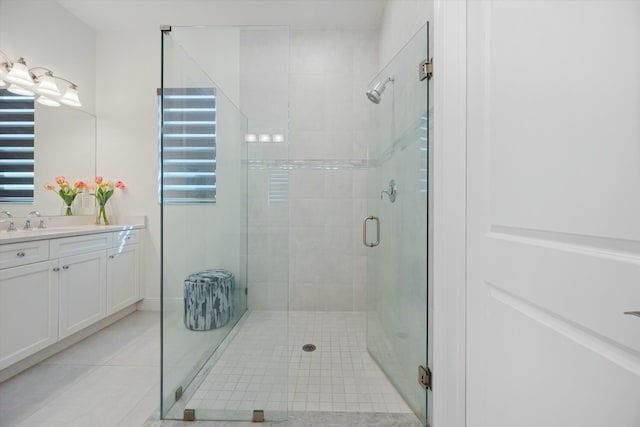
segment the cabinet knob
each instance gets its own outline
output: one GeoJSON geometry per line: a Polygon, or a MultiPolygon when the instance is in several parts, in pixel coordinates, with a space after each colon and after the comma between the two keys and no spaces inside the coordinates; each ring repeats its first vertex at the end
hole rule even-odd
{"type": "Polygon", "coordinates": [[[69,266],[68,265],[64,265],[62,268],[65,270],[68,270],[69,268],[69,266]]]}
{"type": "Polygon", "coordinates": [[[115,255],[109,255],[110,260],[111,259],[114,259],[115,257],[115,255]]]}
{"type": "Polygon", "coordinates": [[[19,257],[23,257],[25,256],[25,252],[21,251],[20,251],[15,254],[19,257]]]}
{"type": "Polygon", "coordinates": [[[60,270],[60,268],[56,267],[54,267],[53,270],[55,272],[59,272],[60,270]]]}

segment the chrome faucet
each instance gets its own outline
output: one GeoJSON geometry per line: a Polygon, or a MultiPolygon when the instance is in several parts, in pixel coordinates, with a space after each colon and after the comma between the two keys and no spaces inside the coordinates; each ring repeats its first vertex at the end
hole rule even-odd
{"type": "MultiPolygon", "coordinates": [[[[40,213],[37,211],[32,211],[28,213],[24,228],[24,230],[32,230],[31,217],[34,216],[40,218],[40,213]]],[[[43,219],[40,219],[40,222],[38,226],[39,229],[43,229],[47,227],[43,219]]]]}
{"type": "Polygon", "coordinates": [[[15,231],[17,231],[13,219],[13,215],[9,212],[5,210],[6,211],[0,211],[0,214],[5,214],[9,219],[9,225],[7,229],[8,232],[15,231]]]}

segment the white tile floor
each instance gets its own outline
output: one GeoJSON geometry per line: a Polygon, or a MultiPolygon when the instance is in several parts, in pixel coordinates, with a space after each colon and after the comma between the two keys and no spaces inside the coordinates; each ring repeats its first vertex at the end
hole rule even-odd
{"type": "Polygon", "coordinates": [[[200,410],[244,410],[263,409],[267,412],[288,409],[292,411],[320,411],[398,413],[411,413],[409,408],[366,351],[365,334],[365,314],[353,312],[289,312],[289,339],[288,352],[284,352],[286,343],[286,312],[249,312],[239,332],[217,362],[212,367],[185,407],[200,410]],[[302,346],[309,343],[316,345],[318,349],[311,353],[303,351],[302,346]]]}
{"type": "Polygon", "coordinates": [[[158,406],[159,392],[159,316],[157,312],[135,312],[118,322],[24,372],[0,384],[0,426],[5,427],[104,427],[138,427],[143,425],[158,406]]]}
{"type": "MultiPolygon", "coordinates": [[[[364,342],[364,317],[358,313],[333,313],[295,312],[290,315],[290,356],[285,358],[287,351],[275,337],[282,335],[284,315],[256,312],[249,315],[217,364],[213,364],[205,383],[191,398],[196,400],[222,402],[238,402],[230,406],[253,408],[259,403],[278,402],[280,409],[286,403],[290,411],[289,421],[280,426],[316,425],[359,426],[420,426],[418,422],[366,353],[364,342]],[[310,341],[319,347],[314,353],[303,353],[300,348],[310,341]],[[279,373],[288,366],[290,370],[289,382],[278,381],[279,373]],[[218,390],[219,379],[229,388],[233,385],[234,390],[218,390]],[[372,418],[364,418],[363,411],[373,411],[372,418]],[[274,335],[274,328],[280,328],[281,332],[274,335]],[[265,352],[256,351],[261,346],[265,352]]],[[[158,420],[159,380],[159,316],[157,312],[137,312],[0,385],[0,427],[126,427],[183,425],[158,420]]],[[[241,425],[214,422],[197,422],[194,426],[213,426],[241,425]]]]}

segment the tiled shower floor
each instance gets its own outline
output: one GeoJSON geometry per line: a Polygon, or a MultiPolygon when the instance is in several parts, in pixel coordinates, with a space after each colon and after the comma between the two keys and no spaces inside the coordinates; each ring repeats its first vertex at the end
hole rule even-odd
{"type": "Polygon", "coordinates": [[[411,413],[409,408],[367,352],[365,338],[365,314],[350,312],[290,312],[288,322],[289,338],[286,346],[286,312],[248,312],[238,327],[237,334],[229,339],[229,343],[215,362],[211,362],[208,371],[195,382],[197,389],[191,391],[184,407],[212,413],[227,411],[243,412],[263,408],[268,416],[269,411],[305,411],[377,413],[411,413]],[[302,351],[302,345],[312,343],[318,348],[313,352],[302,351]]]}

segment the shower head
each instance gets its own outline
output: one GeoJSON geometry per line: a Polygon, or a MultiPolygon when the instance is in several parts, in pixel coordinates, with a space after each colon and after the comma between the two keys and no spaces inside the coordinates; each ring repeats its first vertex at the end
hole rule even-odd
{"type": "Polygon", "coordinates": [[[393,82],[395,78],[391,77],[386,78],[388,79],[377,82],[374,87],[366,92],[368,99],[375,104],[379,104],[381,100],[382,95],[388,82],[393,82]]]}

